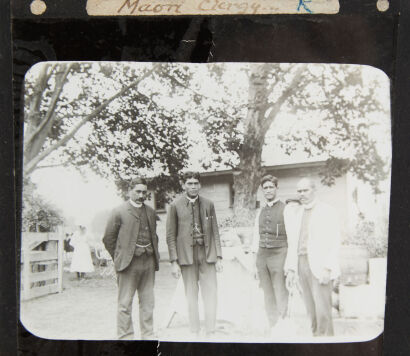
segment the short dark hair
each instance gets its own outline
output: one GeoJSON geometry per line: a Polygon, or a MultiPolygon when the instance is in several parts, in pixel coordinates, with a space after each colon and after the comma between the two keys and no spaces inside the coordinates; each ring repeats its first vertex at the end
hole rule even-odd
{"type": "Polygon", "coordinates": [[[181,180],[184,184],[188,179],[198,179],[196,180],[200,181],[200,176],[199,172],[191,171],[185,171],[181,176],[181,180]]]}
{"type": "Polygon", "coordinates": [[[141,184],[142,184],[147,186],[147,182],[145,178],[138,176],[133,178],[132,178],[129,183],[128,188],[129,190],[133,189],[136,185],[141,184]]]}
{"type": "Polygon", "coordinates": [[[278,179],[274,176],[270,175],[266,175],[262,177],[260,185],[261,185],[262,188],[264,184],[269,181],[270,182],[272,182],[275,186],[276,188],[278,185],[278,179]]]}

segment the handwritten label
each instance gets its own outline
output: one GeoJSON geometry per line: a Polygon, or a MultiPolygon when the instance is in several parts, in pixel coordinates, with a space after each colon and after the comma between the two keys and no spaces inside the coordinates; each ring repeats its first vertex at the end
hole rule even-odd
{"type": "Polygon", "coordinates": [[[87,0],[87,13],[92,16],[137,16],[180,15],[226,15],[249,14],[336,14],[339,10],[339,0],[87,0]]]}

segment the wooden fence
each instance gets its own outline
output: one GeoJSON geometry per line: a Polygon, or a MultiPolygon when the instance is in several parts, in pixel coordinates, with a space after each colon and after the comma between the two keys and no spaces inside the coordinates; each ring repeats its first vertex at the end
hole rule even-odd
{"type": "Polygon", "coordinates": [[[64,241],[62,233],[50,233],[28,232],[22,232],[21,263],[21,299],[26,300],[49,294],[62,292],[63,287],[62,283],[63,279],[63,263],[64,241]]]}

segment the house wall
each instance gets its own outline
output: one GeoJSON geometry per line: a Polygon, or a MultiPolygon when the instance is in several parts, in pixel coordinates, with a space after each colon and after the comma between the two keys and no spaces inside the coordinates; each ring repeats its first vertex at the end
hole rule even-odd
{"type": "MultiPolygon", "coordinates": [[[[341,223],[343,236],[347,233],[345,228],[348,224],[348,197],[346,176],[336,179],[335,185],[328,187],[320,183],[320,178],[318,174],[320,167],[304,167],[300,168],[291,168],[272,170],[268,172],[279,179],[278,192],[278,197],[284,202],[287,198],[296,198],[296,186],[299,180],[307,175],[314,179],[317,187],[317,193],[318,199],[328,203],[337,210],[341,223]]],[[[217,218],[219,222],[232,215],[232,197],[231,188],[233,181],[232,174],[205,176],[201,178],[201,195],[213,201],[215,207],[217,218]]],[[[162,259],[167,259],[168,255],[165,230],[166,216],[166,211],[159,211],[158,215],[160,219],[157,224],[158,235],[160,240],[159,246],[162,259]]],[[[261,188],[257,193],[257,197],[262,207],[265,202],[261,188]]]]}
{"type": "Polygon", "coordinates": [[[231,188],[233,180],[231,175],[225,175],[223,176],[215,176],[205,177],[201,178],[201,195],[213,201],[215,208],[217,219],[221,221],[226,218],[232,216],[232,203],[231,188]]]}
{"type": "MultiPolygon", "coordinates": [[[[297,198],[296,187],[299,180],[307,175],[314,179],[317,189],[317,198],[331,205],[336,208],[343,224],[347,219],[347,190],[346,177],[337,178],[334,185],[330,187],[321,184],[319,174],[320,167],[307,167],[302,168],[293,168],[273,170],[268,172],[279,179],[278,192],[278,197],[283,201],[289,198],[297,198]]],[[[231,191],[232,177],[228,176],[213,176],[202,178],[202,184],[201,195],[202,195],[214,201],[218,218],[222,219],[232,214],[231,197],[231,191]]],[[[265,203],[262,190],[260,187],[257,193],[257,199],[263,207],[265,203]]]]}
{"type": "MultiPolygon", "coordinates": [[[[278,197],[284,201],[287,199],[297,197],[296,186],[299,180],[304,177],[308,176],[315,181],[317,192],[317,198],[322,201],[327,203],[332,206],[337,210],[342,227],[345,225],[348,217],[347,180],[345,176],[335,179],[335,184],[332,186],[326,186],[321,183],[319,173],[320,167],[307,167],[302,168],[294,168],[269,171],[279,179],[278,188],[278,197]]],[[[261,188],[258,192],[258,199],[261,203],[262,206],[265,202],[261,188]]]]}

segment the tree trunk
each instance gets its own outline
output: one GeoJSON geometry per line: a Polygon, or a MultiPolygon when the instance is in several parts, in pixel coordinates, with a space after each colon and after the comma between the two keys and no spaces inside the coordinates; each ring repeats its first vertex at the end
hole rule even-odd
{"type": "Polygon", "coordinates": [[[235,193],[234,206],[234,213],[235,223],[240,226],[247,226],[252,225],[256,206],[256,197],[261,178],[264,173],[262,166],[262,152],[265,136],[287,98],[296,92],[302,73],[305,69],[305,65],[299,66],[296,70],[293,77],[281,94],[273,103],[268,103],[269,92],[268,87],[268,78],[269,72],[273,69],[268,65],[255,66],[251,74],[249,84],[248,109],[247,116],[244,123],[244,141],[239,153],[240,162],[238,167],[238,171],[234,176],[234,189],[235,193]]]}
{"type": "MultiPolygon", "coordinates": [[[[28,132],[25,137],[24,144],[25,145],[24,152],[24,158],[26,161],[30,161],[39,154],[47,138],[52,127],[55,116],[55,111],[56,105],[65,84],[68,75],[73,64],[63,64],[59,70],[65,70],[55,76],[56,83],[51,98],[50,104],[44,118],[41,118],[41,121],[37,122],[35,128],[31,125],[29,134],[28,132]]],[[[37,111],[35,114],[39,114],[37,111]]]]}
{"type": "Polygon", "coordinates": [[[234,190],[235,194],[234,205],[234,217],[236,226],[248,226],[253,225],[254,213],[256,206],[256,196],[262,172],[262,151],[264,143],[264,138],[268,128],[264,123],[266,110],[268,109],[267,96],[267,75],[268,71],[266,66],[256,66],[251,74],[249,84],[248,109],[247,116],[244,122],[244,139],[239,154],[240,162],[238,168],[238,172],[234,174],[234,190]]]}
{"type": "Polygon", "coordinates": [[[263,137],[262,139],[262,145],[256,137],[248,137],[249,141],[254,141],[253,149],[242,152],[241,161],[239,166],[239,170],[234,173],[234,190],[235,194],[234,201],[234,215],[235,225],[240,226],[249,226],[253,225],[254,213],[256,206],[256,197],[262,172],[261,171],[261,155],[263,143],[263,137]]]}

